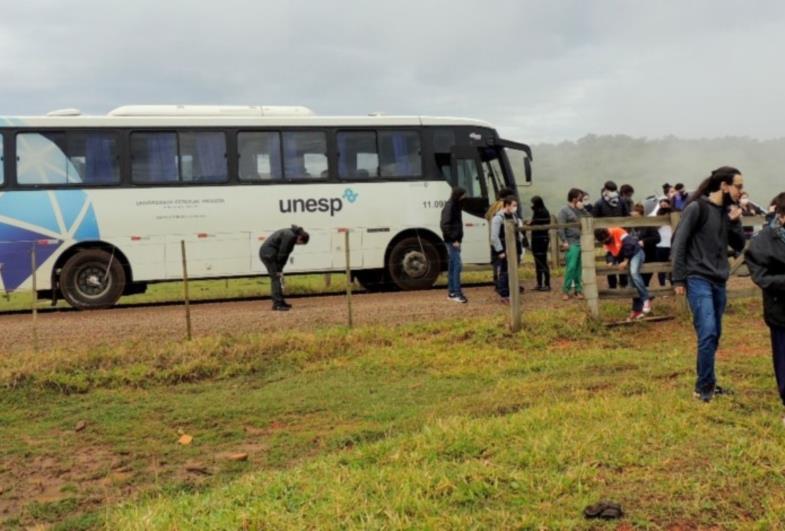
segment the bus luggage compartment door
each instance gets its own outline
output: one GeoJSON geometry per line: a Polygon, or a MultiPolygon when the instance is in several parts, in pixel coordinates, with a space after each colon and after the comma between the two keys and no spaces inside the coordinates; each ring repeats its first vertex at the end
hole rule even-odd
{"type": "Polygon", "coordinates": [[[166,272],[168,278],[182,278],[182,268],[181,241],[185,241],[188,271],[189,277],[215,277],[249,275],[251,271],[251,259],[249,252],[250,231],[237,233],[197,233],[193,235],[183,236],[173,235],[167,238],[166,255],[166,272]]]}

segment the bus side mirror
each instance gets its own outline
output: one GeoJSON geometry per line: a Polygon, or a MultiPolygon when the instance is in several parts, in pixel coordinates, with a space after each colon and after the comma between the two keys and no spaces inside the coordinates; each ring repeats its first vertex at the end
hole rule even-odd
{"type": "Polygon", "coordinates": [[[523,160],[525,172],[525,180],[526,184],[531,184],[532,182],[532,171],[530,159],[526,156],[524,156],[524,160],[523,160]]]}

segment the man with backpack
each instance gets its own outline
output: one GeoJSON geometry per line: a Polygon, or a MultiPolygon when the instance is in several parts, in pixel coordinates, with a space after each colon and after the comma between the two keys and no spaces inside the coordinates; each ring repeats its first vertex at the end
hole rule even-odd
{"type": "Polygon", "coordinates": [[[295,245],[306,245],[309,240],[309,234],[302,228],[292,224],[291,228],[278,230],[266,239],[259,252],[260,258],[266,268],[271,279],[271,295],[273,303],[272,311],[289,311],[292,307],[284,300],[282,286],[283,270],[295,245]]]}
{"type": "Polygon", "coordinates": [[[680,223],[675,232],[672,247],[673,284],[677,295],[686,295],[693,315],[693,322],[697,337],[697,376],[695,386],[695,396],[708,403],[716,395],[726,394],[728,390],[717,385],[715,371],[715,357],[722,331],[722,319],[726,305],[726,284],[730,271],[728,256],[729,245],[739,253],[745,244],[741,223],[741,210],[736,204],[743,189],[743,177],[740,171],[731,167],[722,167],[713,171],[710,177],[704,180],[685,208],[680,223]]]}

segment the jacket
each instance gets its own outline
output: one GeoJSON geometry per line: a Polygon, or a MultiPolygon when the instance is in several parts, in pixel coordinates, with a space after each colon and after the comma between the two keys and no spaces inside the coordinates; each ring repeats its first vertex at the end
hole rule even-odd
{"type": "Polygon", "coordinates": [[[506,215],[502,212],[498,212],[492,220],[491,229],[491,244],[494,255],[506,252],[506,237],[504,220],[512,220],[516,228],[516,247],[518,259],[522,256],[523,244],[522,234],[518,229],[521,220],[514,214],[510,215],[506,215]]]}
{"type": "Polygon", "coordinates": [[[656,254],[656,249],[661,240],[661,235],[658,228],[650,227],[636,229],[633,233],[639,241],[643,243],[643,247],[647,262],[651,262],[655,260],[656,254]]]}
{"type": "Polygon", "coordinates": [[[463,231],[462,210],[459,202],[451,199],[447,201],[441,213],[441,221],[440,225],[444,241],[448,244],[456,242],[461,243],[463,236],[463,231]]]}
{"type": "MultiPolygon", "coordinates": [[[[539,253],[543,253],[547,252],[550,241],[549,232],[544,230],[540,231],[531,231],[531,242],[532,252],[539,253]]],[[[532,219],[530,223],[531,226],[543,225],[547,225],[551,223],[551,218],[550,213],[546,207],[534,209],[532,219]]]]}
{"type": "MultiPolygon", "coordinates": [[[[588,217],[591,215],[584,209],[580,210],[575,208],[568,204],[562,208],[557,216],[557,220],[559,224],[567,224],[579,222],[581,217],[588,217]]],[[[580,227],[575,228],[559,229],[558,234],[561,241],[571,245],[580,244],[581,238],[581,231],[580,227]]]]}
{"type": "Polygon", "coordinates": [[[704,198],[700,198],[688,205],[683,212],[681,220],[673,236],[671,253],[673,283],[683,285],[689,276],[697,276],[723,285],[729,277],[728,246],[739,252],[744,248],[745,242],[740,221],[730,222],[725,206],[718,206],[704,198]]]}
{"type": "Polygon", "coordinates": [[[773,228],[767,226],[751,240],[749,248],[746,253],[746,262],[751,274],[752,279],[763,291],[764,320],[771,327],[785,327],[785,244],[773,228]]]}
{"type": "Polygon", "coordinates": [[[601,197],[595,204],[592,210],[592,215],[597,218],[612,217],[626,217],[631,215],[623,198],[619,198],[618,206],[614,206],[601,197]]]}
{"type": "Polygon", "coordinates": [[[282,271],[287,262],[297,240],[298,234],[298,228],[292,227],[293,228],[282,229],[275,232],[269,237],[265,241],[261,247],[259,254],[262,261],[266,260],[270,260],[274,262],[280,271],[282,271]]]}
{"type": "Polygon", "coordinates": [[[615,260],[622,261],[630,259],[636,255],[641,249],[639,241],[634,235],[627,233],[624,229],[618,228],[610,228],[609,231],[611,235],[612,239],[611,243],[603,245],[605,249],[615,260]]]}

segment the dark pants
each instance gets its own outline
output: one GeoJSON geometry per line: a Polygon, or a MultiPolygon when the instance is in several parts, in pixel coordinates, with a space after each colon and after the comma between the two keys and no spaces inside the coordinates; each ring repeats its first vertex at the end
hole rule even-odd
{"type": "Polygon", "coordinates": [[[688,277],[687,282],[687,296],[693,316],[693,322],[697,337],[697,360],[696,369],[697,375],[695,389],[698,392],[712,391],[716,385],[715,364],[715,357],[720,341],[722,330],[722,319],[727,301],[725,284],[717,284],[701,277],[688,277]]]}
{"type": "Polygon", "coordinates": [[[535,262],[537,283],[538,287],[550,287],[550,272],[547,252],[539,252],[533,251],[533,257],[535,262]]]}
{"type": "Polygon", "coordinates": [[[275,260],[263,257],[261,259],[267,270],[271,280],[271,297],[273,302],[273,306],[281,305],[285,302],[284,300],[280,277],[277,274],[281,272],[275,260]]]}
{"type": "Polygon", "coordinates": [[[773,359],[774,370],[780,397],[784,406],[785,404],[785,327],[770,327],[773,359]]]}
{"type": "Polygon", "coordinates": [[[496,274],[496,290],[499,295],[504,298],[508,298],[510,296],[509,289],[509,280],[507,258],[506,256],[503,258],[496,257],[494,265],[494,270],[496,274]]]}
{"type": "MultiPolygon", "coordinates": [[[[655,257],[655,262],[662,263],[666,263],[670,261],[671,248],[657,247],[655,257]]],[[[661,272],[662,273],[658,273],[658,280],[661,287],[666,287],[666,280],[670,282],[670,274],[661,272]]]]}
{"type": "Polygon", "coordinates": [[[456,248],[452,243],[447,243],[448,259],[448,293],[450,296],[455,295],[462,295],[461,282],[462,263],[460,246],[456,248]]]}

